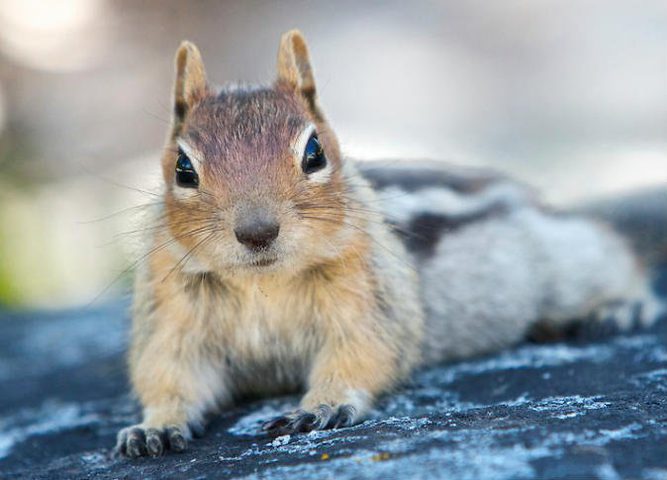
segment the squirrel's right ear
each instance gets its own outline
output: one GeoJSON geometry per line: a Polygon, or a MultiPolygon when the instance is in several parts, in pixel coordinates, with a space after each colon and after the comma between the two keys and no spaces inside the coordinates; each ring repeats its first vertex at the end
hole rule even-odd
{"type": "Polygon", "coordinates": [[[187,41],[183,41],[177,51],[175,58],[175,63],[176,75],[174,87],[174,112],[175,126],[184,120],[191,108],[208,94],[208,85],[204,65],[198,49],[193,43],[187,41]]]}
{"type": "Polygon", "coordinates": [[[308,102],[313,111],[317,112],[316,99],[316,90],[314,77],[310,61],[307,44],[301,32],[297,30],[291,30],[284,34],[281,38],[278,54],[278,60],[277,64],[278,74],[278,82],[286,85],[298,91],[308,102]]]}

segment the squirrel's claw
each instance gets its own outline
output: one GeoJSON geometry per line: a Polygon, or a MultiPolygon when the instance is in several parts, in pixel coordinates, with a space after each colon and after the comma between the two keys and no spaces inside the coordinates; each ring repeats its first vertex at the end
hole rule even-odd
{"type": "Polygon", "coordinates": [[[123,429],[119,432],[116,445],[114,452],[114,456],[126,456],[132,458],[136,458],[144,456],[161,456],[166,450],[170,450],[174,452],[183,452],[187,447],[187,431],[178,426],[170,426],[162,429],[152,428],[144,428],[141,424],[123,429]]]}
{"type": "Polygon", "coordinates": [[[300,410],[276,417],[264,423],[260,429],[270,436],[279,436],[297,433],[304,433],[316,430],[333,429],[342,428],[350,426],[354,423],[355,413],[355,407],[345,404],[336,408],[326,405],[320,405],[315,411],[311,412],[300,410]]]}

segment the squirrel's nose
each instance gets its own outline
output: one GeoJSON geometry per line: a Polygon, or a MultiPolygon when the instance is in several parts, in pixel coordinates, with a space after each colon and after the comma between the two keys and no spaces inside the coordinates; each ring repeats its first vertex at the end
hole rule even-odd
{"type": "Polygon", "coordinates": [[[236,238],[240,243],[253,250],[259,250],[267,248],[278,236],[280,228],[279,224],[274,220],[254,218],[244,221],[237,225],[234,231],[236,238]]]}

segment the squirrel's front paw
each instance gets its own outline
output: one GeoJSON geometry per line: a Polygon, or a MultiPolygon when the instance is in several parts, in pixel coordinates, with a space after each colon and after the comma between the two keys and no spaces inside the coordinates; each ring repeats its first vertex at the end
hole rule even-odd
{"type": "Polygon", "coordinates": [[[344,404],[337,407],[333,407],[328,405],[321,405],[312,411],[308,411],[301,409],[277,417],[268,421],[262,425],[262,430],[271,436],[278,436],[302,432],[309,432],[314,430],[333,429],[347,427],[352,425],[358,421],[357,409],[353,406],[348,404],[344,404]]]}
{"type": "Polygon", "coordinates": [[[166,426],[162,428],[152,428],[139,424],[122,429],[118,434],[116,447],[113,451],[117,454],[123,455],[133,458],[144,456],[160,456],[167,450],[178,452],[184,451],[187,447],[187,440],[190,436],[190,431],[188,427],[181,427],[176,425],[166,426]]]}

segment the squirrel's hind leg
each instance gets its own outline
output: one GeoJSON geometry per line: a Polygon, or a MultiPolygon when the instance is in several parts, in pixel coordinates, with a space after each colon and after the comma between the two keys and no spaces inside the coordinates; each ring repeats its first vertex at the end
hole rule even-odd
{"type": "Polygon", "coordinates": [[[553,319],[539,321],[528,334],[528,340],[541,343],[569,339],[589,341],[603,339],[613,335],[641,330],[651,326],[666,313],[665,304],[648,290],[645,294],[618,300],[610,300],[595,307],[588,315],[578,318],[562,319],[554,321],[553,319]]]}
{"type": "Polygon", "coordinates": [[[532,339],[545,340],[569,337],[593,339],[649,327],[664,313],[664,306],[653,292],[648,272],[639,265],[635,255],[618,235],[603,225],[588,219],[572,217],[568,218],[544,218],[538,231],[543,232],[544,271],[548,273],[546,280],[540,320],[532,331],[532,339]]]}

